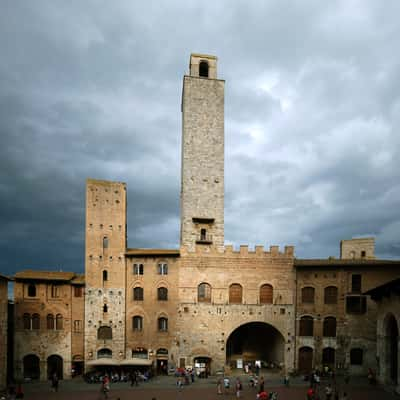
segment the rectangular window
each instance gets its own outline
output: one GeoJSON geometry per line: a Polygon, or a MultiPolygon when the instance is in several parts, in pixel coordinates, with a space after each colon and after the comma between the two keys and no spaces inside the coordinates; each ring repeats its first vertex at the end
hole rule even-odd
{"type": "Polygon", "coordinates": [[[346,299],[346,312],[349,314],[365,314],[366,312],[366,297],[364,296],[347,296],[346,299]]]}
{"type": "Polygon", "coordinates": [[[74,332],[82,332],[82,321],[80,320],[74,320],[74,332]]]}
{"type": "Polygon", "coordinates": [[[81,286],[74,286],[74,296],[77,297],[82,297],[83,293],[83,287],[81,286]]]}
{"type": "Polygon", "coordinates": [[[161,275],[167,275],[168,273],[168,264],[164,263],[159,263],[158,266],[158,274],[161,275]]]}
{"type": "Polygon", "coordinates": [[[51,285],[51,297],[53,298],[57,298],[59,297],[59,293],[60,289],[58,285],[51,285]]]}
{"type": "Polygon", "coordinates": [[[361,274],[354,274],[352,275],[351,292],[354,293],[361,293],[362,289],[361,280],[361,274]]]}
{"type": "Polygon", "coordinates": [[[143,264],[142,264],[137,263],[133,264],[133,274],[136,275],[143,275],[144,273],[144,268],[143,264]]]}

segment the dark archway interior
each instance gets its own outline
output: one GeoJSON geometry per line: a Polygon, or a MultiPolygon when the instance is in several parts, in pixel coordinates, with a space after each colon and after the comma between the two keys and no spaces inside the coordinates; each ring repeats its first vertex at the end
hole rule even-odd
{"type": "Polygon", "coordinates": [[[244,364],[249,363],[253,365],[256,360],[260,360],[263,366],[271,366],[271,364],[278,366],[284,362],[284,340],[279,331],[272,326],[268,324],[260,322],[253,322],[241,326],[234,331],[232,333],[228,339],[226,347],[226,361],[228,365],[235,366],[236,360],[242,359],[244,364]]]}
{"type": "Polygon", "coordinates": [[[24,378],[37,379],[41,378],[40,377],[40,362],[39,358],[35,355],[28,355],[24,357],[23,362],[24,378]]]}
{"type": "Polygon", "coordinates": [[[57,375],[58,379],[62,379],[63,377],[63,361],[61,357],[57,355],[52,355],[48,357],[47,362],[47,371],[48,379],[52,379],[50,378],[55,374],[57,375]]]}
{"type": "Polygon", "coordinates": [[[394,384],[398,384],[398,340],[399,332],[396,319],[391,315],[387,323],[388,352],[389,360],[389,373],[390,379],[394,384]]]}

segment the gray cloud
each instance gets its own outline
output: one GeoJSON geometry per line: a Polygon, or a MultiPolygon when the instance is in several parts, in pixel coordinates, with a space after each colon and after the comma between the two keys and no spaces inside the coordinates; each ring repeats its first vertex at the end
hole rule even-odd
{"type": "Polygon", "coordinates": [[[325,257],[338,254],[339,240],[357,235],[376,234],[378,255],[389,258],[400,257],[398,208],[400,196],[399,171],[400,84],[398,46],[400,4],[392,0],[383,5],[372,1],[300,2],[220,2],[206,5],[173,1],[163,4],[151,1],[144,3],[124,1],[111,5],[107,2],[87,1],[24,3],[4,1],[0,18],[0,132],[2,143],[0,150],[0,246],[3,255],[0,268],[3,273],[12,273],[25,267],[83,270],[85,178],[90,177],[128,182],[129,245],[133,247],[177,247],[179,242],[180,116],[181,79],[187,69],[190,52],[204,52],[219,55],[219,76],[226,80],[226,241],[236,244],[295,244],[298,257],[325,257]]]}

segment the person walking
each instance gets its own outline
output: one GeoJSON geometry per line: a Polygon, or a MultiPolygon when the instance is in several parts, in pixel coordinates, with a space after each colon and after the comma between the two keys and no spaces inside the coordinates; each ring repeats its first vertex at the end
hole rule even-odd
{"type": "Polygon", "coordinates": [[[236,388],[236,397],[239,398],[241,397],[242,385],[242,384],[239,378],[237,378],[236,381],[235,390],[236,388]]]}

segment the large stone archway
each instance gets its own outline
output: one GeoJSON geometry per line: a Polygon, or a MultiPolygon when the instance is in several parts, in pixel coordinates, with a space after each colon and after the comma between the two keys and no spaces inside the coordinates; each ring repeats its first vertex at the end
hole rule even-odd
{"type": "Polygon", "coordinates": [[[399,373],[399,328],[396,319],[393,314],[389,313],[384,320],[384,336],[385,340],[384,347],[384,361],[385,379],[388,383],[397,385],[399,383],[398,379],[399,373]]]}
{"type": "Polygon", "coordinates": [[[240,367],[241,363],[246,364],[254,365],[256,361],[261,361],[262,367],[266,366],[271,367],[271,366],[280,367],[285,365],[285,343],[283,335],[273,326],[264,322],[250,322],[237,327],[230,335],[226,343],[226,365],[232,368],[240,367]]]}

